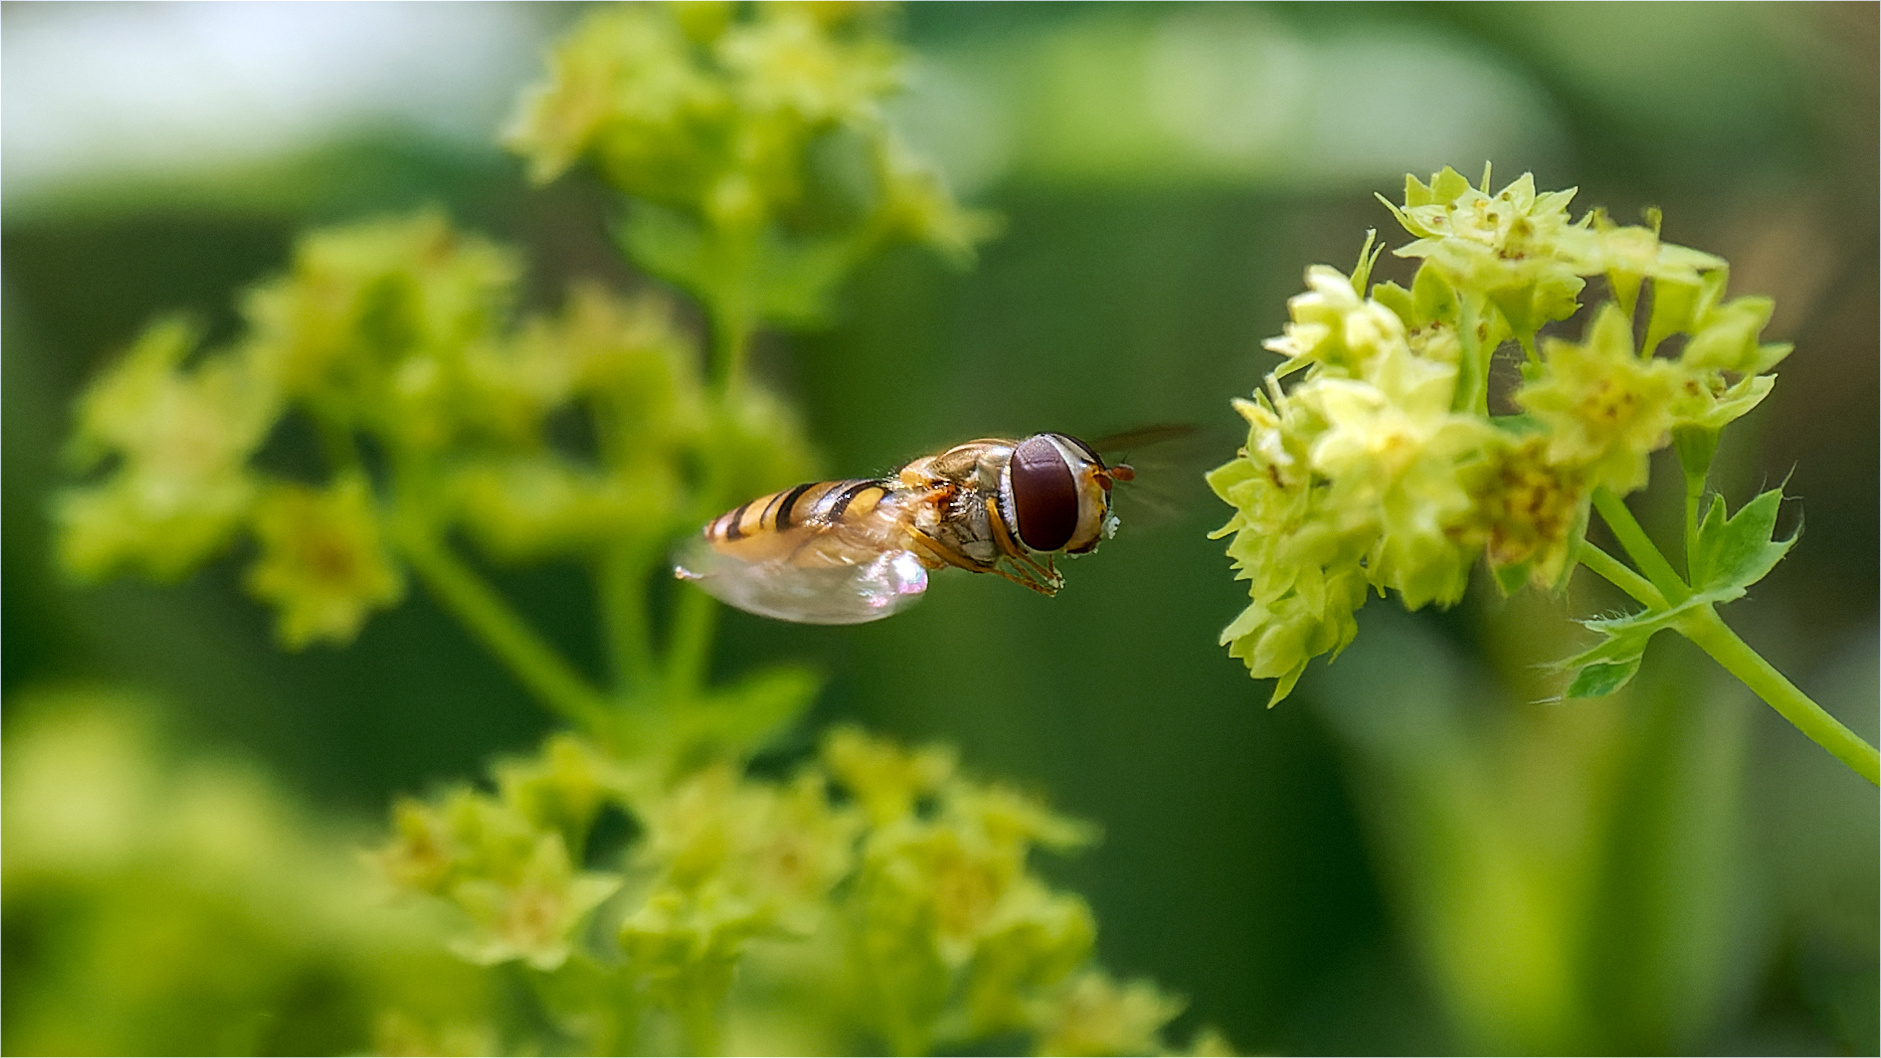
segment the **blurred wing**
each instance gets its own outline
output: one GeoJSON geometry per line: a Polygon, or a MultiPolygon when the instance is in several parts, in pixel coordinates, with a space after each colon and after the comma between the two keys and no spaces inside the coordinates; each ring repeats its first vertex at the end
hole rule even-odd
{"type": "Polygon", "coordinates": [[[1244,425],[1237,429],[1188,423],[1164,423],[1105,436],[1090,443],[1109,460],[1127,462],[1135,471],[1135,479],[1113,492],[1113,508],[1132,533],[1151,528],[1169,529],[1205,512],[1213,520],[1216,506],[1204,479],[1205,472],[1226,461],[1247,436],[1244,425]]]}
{"type": "Polygon", "coordinates": [[[927,586],[928,570],[913,553],[901,546],[906,540],[899,528],[899,500],[886,498],[869,516],[842,522],[802,525],[753,537],[729,547],[716,546],[702,534],[692,538],[681,549],[674,573],[728,604],[753,614],[799,623],[832,625],[866,623],[901,611],[919,599],[927,586]]]}
{"type": "Polygon", "coordinates": [[[1146,426],[1103,436],[1089,443],[1100,453],[1114,453],[1127,457],[1132,451],[1148,446],[1156,446],[1187,437],[1199,432],[1199,427],[1190,423],[1167,423],[1146,426]]]}
{"type": "Polygon", "coordinates": [[[675,575],[691,582],[727,604],[761,616],[799,623],[833,625],[865,623],[895,614],[918,600],[927,587],[928,571],[910,550],[884,551],[869,561],[848,565],[801,566],[783,558],[751,563],[716,550],[701,536],[689,542],[681,555],[675,575]]]}

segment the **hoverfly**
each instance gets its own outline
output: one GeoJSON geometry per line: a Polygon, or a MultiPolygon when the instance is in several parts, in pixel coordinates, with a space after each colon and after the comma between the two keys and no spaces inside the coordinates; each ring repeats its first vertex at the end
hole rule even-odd
{"type": "Polygon", "coordinates": [[[909,606],[926,590],[929,572],[950,566],[999,576],[1050,597],[1065,584],[1052,561],[1057,554],[1085,555],[1114,533],[1118,521],[1109,508],[1112,483],[1136,477],[1129,464],[1106,465],[1093,447],[1067,434],[1047,432],[1020,439],[978,439],[911,462],[890,477],[815,482],[756,498],[714,519],[688,544],[674,573],[730,605],[764,616],[810,624],[855,624],[884,618],[909,606]]]}

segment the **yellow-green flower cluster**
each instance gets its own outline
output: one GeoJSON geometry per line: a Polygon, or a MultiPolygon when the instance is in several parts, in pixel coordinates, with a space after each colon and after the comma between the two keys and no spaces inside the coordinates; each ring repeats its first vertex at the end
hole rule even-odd
{"type": "Polygon", "coordinates": [[[961,259],[988,232],[988,220],[955,204],[937,173],[917,160],[883,119],[882,104],[900,85],[901,54],[886,31],[890,11],[879,3],[787,3],[747,4],[620,5],[595,12],[559,45],[552,58],[550,79],[529,93],[507,136],[510,147],[528,159],[532,178],[546,183],[586,159],[609,184],[637,201],[621,234],[643,266],[701,292],[715,312],[782,321],[816,315],[832,283],[851,262],[887,241],[918,241],[961,259]]]}
{"type": "Polygon", "coordinates": [[[178,319],[152,325],[113,370],[81,397],[70,452],[72,465],[82,473],[116,462],[95,487],[65,493],[56,500],[60,557],[67,570],[93,580],[127,568],[161,580],[177,579],[228,543],[249,514],[259,489],[247,461],[263,441],[277,414],[279,395],[247,363],[227,358],[186,366],[200,341],[196,330],[178,319]]]}
{"type": "Polygon", "coordinates": [[[580,855],[601,800],[608,764],[571,736],[558,736],[546,747],[541,761],[512,763],[502,774],[498,796],[458,787],[432,803],[402,800],[394,809],[395,842],[377,856],[387,876],[402,886],[446,898],[463,912],[472,927],[455,945],[461,956],[484,965],[518,959],[549,972],[567,962],[586,917],[622,884],[618,876],[580,870],[580,855]]]}
{"type": "Polygon", "coordinates": [[[1528,174],[1493,194],[1446,168],[1428,184],[1408,177],[1405,204],[1391,210],[1414,239],[1395,253],[1423,261],[1410,288],[1368,281],[1378,255],[1368,246],[1351,278],[1323,265],[1307,270],[1307,291],[1289,301],[1290,323],[1267,347],[1286,358],[1252,400],[1235,401],[1250,430],[1239,457],[1210,474],[1210,484],[1236,512],[1223,529],[1239,578],[1250,581],[1251,604],[1221,635],[1256,678],[1275,678],[1274,702],[1288,695],[1311,658],[1342,649],[1356,633],[1354,615],[1369,589],[1396,591],[1408,607],[1456,602],[1478,557],[1484,555],[1504,583],[1559,584],[1578,546],[1593,489],[1628,492],[1645,485],[1649,454],[1669,443],[1675,429],[1714,432],[1761,401],[1774,380],[1766,373],[1790,348],[1760,340],[1772,308],[1766,298],[1723,299],[1727,272],[1720,258],[1662,242],[1654,228],[1615,226],[1597,213],[1572,222],[1566,210],[1573,191],[1538,194],[1528,174]],[[1599,274],[1623,300],[1598,307],[1579,342],[1536,334],[1576,313],[1586,277],[1599,274]],[[1527,356],[1504,413],[1491,415],[1488,381],[1493,357],[1512,338],[1527,356]],[[1643,345],[1633,342],[1639,294],[1647,280],[1652,289],[1643,345]]]}
{"type": "Polygon", "coordinates": [[[163,724],[158,703],[90,688],[9,694],[0,767],[0,826],[6,838],[0,881],[7,934],[6,1050],[31,1054],[238,1053],[492,1053],[473,1044],[493,1007],[489,978],[441,949],[423,916],[388,905],[345,834],[295,804],[258,763],[206,747],[163,724]],[[374,1022],[390,1007],[404,1024],[426,1026],[470,1051],[388,1050],[373,1046],[374,1022]]]}
{"type": "Polygon", "coordinates": [[[595,555],[624,541],[656,541],[694,524],[725,490],[759,492],[803,477],[810,465],[801,430],[788,410],[756,387],[710,390],[701,380],[700,354],[659,299],[624,300],[594,287],[577,287],[560,313],[515,321],[511,311],[520,274],[511,253],[426,213],[314,232],[300,241],[289,273],[257,286],[242,303],[247,332],[225,348],[199,352],[195,332],[181,321],[159,322],[80,400],[72,460],[95,480],[65,492],[56,503],[63,564],[87,580],[127,570],[165,579],[182,576],[248,532],[260,549],[245,583],[277,612],[279,637],[288,647],[352,640],[372,611],[401,601],[406,579],[401,553],[414,533],[435,537],[459,525],[497,561],[595,555]],[[330,477],[310,485],[270,465],[269,441],[289,419],[316,438],[330,477]],[[548,423],[572,411],[592,421],[592,448],[556,442],[548,423]],[[714,482],[701,480],[708,453],[729,452],[714,482]]]}
{"type": "MultiPolygon", "coordinates": [[[[828,1012],[830,1040],[865,1028],[851,1043],[915,1054],[1008,1032],[1026,1033],[1041,1053],[1112,1054],[1163,1053],[1160,1030],[1183,1006],[1146,983],[1116,984],[1090,965],[1096,927],[1086,903],[1043,882],[1028,863],[1033,847],[1065,851],[1090,842],[1093,831],[1017,793],[958,775],[951,754],[933,747],[911,751],[844,727],[826,737],[820,757],[781,782],[753,778],[726,761],[673,778],[624,766],[572,735],[552,738],[538,757],[500,766],[496,794],[456,789],[430,802],[406,801],[395,811],[395,838],[374,859],[401,888],[445,899],[461,920],[460,954],[483,963],[519,961],[540,972],[549,993],[592,988],[596,979],[611,979],[606,1000],[645,1045],[661,1041],[661,1023],[738,1021],[736,1009],[765,1002],[761,990],[740,988],[740,981],[787,977],[819,1000],[792,1006],[828,1012]],[[593,848],[595,822],[609,810],[626,814],[637,836],[623,851],[593,848]]],[[[585,1014],[560,1027],[575,1040],[597,1030],[591,1004],[575,1004],[585,1014]]]]}

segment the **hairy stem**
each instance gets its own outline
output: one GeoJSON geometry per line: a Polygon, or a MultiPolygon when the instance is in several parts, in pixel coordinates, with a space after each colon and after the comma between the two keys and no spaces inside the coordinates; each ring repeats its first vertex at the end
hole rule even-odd
{"type": "Polygon", "coordinates": [[[1674,626],[1803,733],[1873,784],[1881,785],[1881,754],[1806,695],[1729,628],[1709,605],[1695,609],[1690,616],[1682,619],[1674,626]]]}
{"type": "Polygon", "coordinates": [[[1690,590],[1632,515],[1622,499],[1604,485],[1594,490],[1593,503],[1624,549],[1668,604],[1676,605],[1690,596],[1690,590]]]}
{"type": "Polygon", "coordinates": [[[406,560],[436,598],[492,652],[545,707],[589,731],[601,729],[608,712],[599,694],[552,648],[542,640],[476,572],[461,561],[427,527],[407,525],[398,529],[398,542],[406,560]]]}
{"type": "Polygon", "coordinates": [[[1583,542],[1579,556],[1580,564],[1620,589],[1635,600],[1650,608],[1661,609],[1666,608],[1666,601],[1659,591],[1650,582],[1617,559],[1591,543],[1583,542]]]}

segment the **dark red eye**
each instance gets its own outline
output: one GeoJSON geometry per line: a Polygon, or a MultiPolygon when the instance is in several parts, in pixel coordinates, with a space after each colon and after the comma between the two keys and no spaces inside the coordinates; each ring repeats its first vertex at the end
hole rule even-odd
{"type": "Polygon", "coordinates": [[[1056,446],[1046,436],[1030,437],[1015,448],[1010,463],[1010,477],[1013,507],[1017,522],[1015,529],[1021,543],[1035,551],[1055,551],[1065,546],[1076,530],[1079,512],[1077,483],[1071,469],[1056,446]]]}

